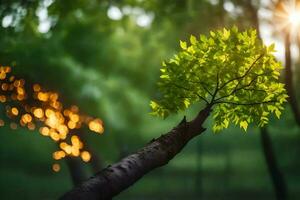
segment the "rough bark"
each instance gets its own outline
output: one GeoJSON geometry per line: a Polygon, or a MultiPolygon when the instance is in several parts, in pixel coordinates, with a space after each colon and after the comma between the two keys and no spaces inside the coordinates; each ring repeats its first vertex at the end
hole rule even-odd
{"type": "Polygon", "coordinates": [[[283,200],[287,199],[287,189],[285,181],[281,172],[279,169],[275,154],[274,153],[271,140],[267,129],[265,128],[261,128],[261,139],[264,155],[267,165],[270,176],[271,177],[275,192],[276,198],[278,200],[283,200]]]}
{"type": "Polygon", "coordinates": [[[146,174],[154,169],[165,165],[175,156],[179,153],[182,149],[191,139],[205,131],[202,125],[210,113],[211,107],[209,104],[206,108],[199,112],[199,113],[195,119],[189,122],[186,122],[185,117],[183,121],[169,132],[152,141],[140,150],[137,152],[128,156],[119,162],[111,166],[109,166],[92,177],[79,186],[66,193],[61,199],[66,200],[76,199],[79,200],[87,199],[92,200],[108,200],[115,196],[133,184],[146,174]]]}

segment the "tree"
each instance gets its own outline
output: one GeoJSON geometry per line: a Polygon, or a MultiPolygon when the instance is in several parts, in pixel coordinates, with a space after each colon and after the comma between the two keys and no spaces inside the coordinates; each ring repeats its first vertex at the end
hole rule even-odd
{"type": "Polygon", "coordinates": [[[190,140],[205,131],[202,125],[212,111],[214,121],[213,130],[218,131],[228,127],[231,122],[237,124],[246,131],[249,123],[254,123],[259,126],[267,125],[269,116],[272,112],[279,118],[287,97],[283,84],[278,82],[281,66],[273,57],[274,45],[267,47],[258,39],[255,30],[241,32],[235,27],[230,30],[225,29],[217,31],[211,31],[209,36],[202,35],[198,38],[190,36],[190,46],[185,42],[179,42],[182,50],[170,60],[163,63],[162,74],[158,83],[160,94],[160,99],[151,102],[152,114],[163,117],[186,109],[192,105],[199,102],[205,104],[203,108],[194,119],[188,122],[185,117],[180,123],[169,132],[151,141],[143,148],[135,153],[128,156],[119,162],[104,169],[79,186],[64,195],[61,199],[110,199],[134,183],[149,171],[166,164],[179,153],[190,140]]]}

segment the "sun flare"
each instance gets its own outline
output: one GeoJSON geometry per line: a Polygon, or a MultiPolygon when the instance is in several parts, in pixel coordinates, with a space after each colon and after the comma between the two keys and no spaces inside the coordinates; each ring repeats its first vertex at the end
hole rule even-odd
{"type": "Polygon", "coordinates": [[[295,10],[289,15],[288,19],[290,24],[294,27],[298,27],[300,24],[300,12],[299,10],[295,10]]]}
{"type": "Polygon", "coordinates": [[[296,1],[291,0],[283,3],[282,2],[277,5],[275,15],[279,30],[288,30],[294,32],[298,32],[300,27],[300,10],[299,3],[296,1]]]}

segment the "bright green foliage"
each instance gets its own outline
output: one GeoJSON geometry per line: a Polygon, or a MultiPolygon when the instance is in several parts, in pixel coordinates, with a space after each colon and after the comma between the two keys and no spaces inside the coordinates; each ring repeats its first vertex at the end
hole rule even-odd
{"type": "Polygon", "coordinates": [[[254,123],[261,127],[268,123],[270,113],[274,113],[279,118],[287,97],[283,84],[278,82],[279,72],[282,68],[281,64],[275,60],[274,54],[274,45],[267,47],[257,38],[257,34],[255,30],[249,30],[241,33],[235,26],[230,30],[226,29],[210,32],[210,36],[200,35],[199,39],[194,36],[190,36],[190,45],[186,42],[180,41],[180,46],[182,50],[170,60],[163,63],[162,72],[158,84],[161,95],[159,100],[150,102],[154,114],[162,117],[166,117],[171,113],[175,113],[181,110],[185,110],[192,104],[199,102],[204,102],[213,106],[214,131],[219,131],[228,127],[230,122],[238,125],[246,131],[249,123],[254,123]]]}

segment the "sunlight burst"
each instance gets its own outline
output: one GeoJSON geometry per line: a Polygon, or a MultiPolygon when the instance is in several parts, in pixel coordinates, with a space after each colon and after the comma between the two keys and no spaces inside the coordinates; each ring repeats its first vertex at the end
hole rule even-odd
{"type": "Polygon", "coordinates": [[[290,23],[293,27],[298,27],[300,24],[300,11],[296,10],[294,10],[289,16],[288,18],[290,23]]]}
{"type": "Polygon", "coordinates": [[[285,30],[291,32],[297,32],[299,31],[300,23],[300,10],[299,6],[296,1],[287,1],[289,2],[279,3],[276,8],[275,16],[279,25],[279,29],[281,30],[285,30]]]}

